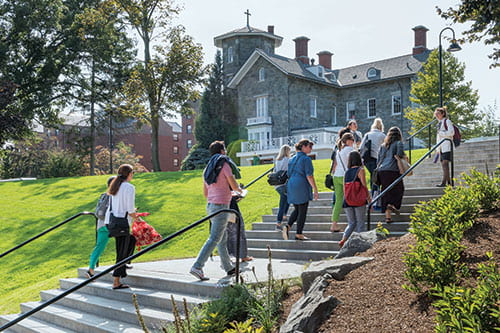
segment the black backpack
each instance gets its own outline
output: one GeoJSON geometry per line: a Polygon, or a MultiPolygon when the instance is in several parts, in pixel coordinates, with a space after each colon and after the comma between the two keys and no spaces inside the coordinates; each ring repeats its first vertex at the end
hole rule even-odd
{"type": "Polygon", "coordinates": [[[269,175],[268,173],[268,181],[269,185],[277,186],[278,185],[282,185],[286,183],[288,179],[287,171],[285,170],[281,170],[279,171],[270,173],[269,175]]]}
{"type": "MultiPolygon", "coordinates": [[[[362,156],[362,158],[365,163],[371,158],[371,153],[372,143],[371,139],[368,139],[367,139],[364,144],[364,152],[362,156]]],[[[368,138],[368,136],[366,137],[368,138]]]]}

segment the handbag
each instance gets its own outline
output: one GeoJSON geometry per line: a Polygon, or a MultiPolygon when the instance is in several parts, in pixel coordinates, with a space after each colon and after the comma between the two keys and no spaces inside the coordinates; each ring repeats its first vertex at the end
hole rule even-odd
{"type": "MultiPolygon", "coordinates": [[[[395,155],[394,156],[396,159],[400,174],[404,174],[411,166],[409,162],[408,158],[405,154],[403,158],[399,157],[401,156],[395,155]]],[[[409,173],[406,175],[409,176],[413,175],[413,171],[409,173]]]]}
{"type": "Polygon", "coordinates": [[[333,178],[331,174],[327,174],[325,178],[325,183],[324,183],[326,188],[333,190],[334,190],[333,178]]]}
{"type": "Polygon", "coordinates": [[[372,184],[379,186],[381,185],[381,182],[378,174],[379,170],[378,167],[374,169],[371,175],[371,180],[372,184]]]}
{"type": "Polygon", "coordinates": [[[129,222],[127,216],[128,216],[128,212],[126,212],[125,217],[118,217],[114,216],[112,209],[112,205],[113,197],[111,197],[110,204],[110,218],[108,226],[108,231],[109,237],[119,237],[126,236],[130,234],[130,229],[129,222]]]}
{"type": "Polygon", "coordinates": [[[357,207],[361,206],[366,205],[368,197],[368,191],[366,187],[360,182],[362,181],[357,181],[358,175],[361,168],[362,167],[358,168],[358,169],[354,178],[352,181],[344,181],[344,198],[346,203],[350,206],[357,207]]]}
{"type": "Polygon", "coordinates": [[[288,178],[287,171],[285,170],[278,170],[280,171],[269,173],[267,182],[268,180],[269,185],[275,186],[279,185],[283,185],[287,182],[288,178]]]}

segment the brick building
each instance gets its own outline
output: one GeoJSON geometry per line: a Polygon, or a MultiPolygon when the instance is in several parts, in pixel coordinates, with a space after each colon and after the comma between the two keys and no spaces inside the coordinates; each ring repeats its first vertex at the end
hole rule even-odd
{"type": "Polygon", "coordinates": [[[235,97],[238,110],[238,124],[240,128],[240,137],[249,140],[242,144],[242,152],[238,154],[241,158],[242,165],[250,165],[253,155],[260,155],[262,160],[268,160],[275,156],[280,146],[285,143],[292,144],[304,136],[316,142],[314,158],[328,158],[338,129],[346,125],[348,120],[355,118],[362,133],[367,132],[375,117],[382,117],[386,128],[397,125],[404,131],[409,130],[410,124],[403,114],[404,108],[410,105],[409,94],[412,82],[430,53],[426,46],[426,33],[428,29],[422,26],[413,27],[414,41],[411,53],[396,57],[344,68],[335,68],[332,64],[332,53],[328,51],[317,52],[318,61],[310,57],[308,50],[308,38],[303,36],[295,38],[295,58],[290,58],[276,54],[274,50],[282,44],[283,38],[274,34],[274,26],[268,26],[267,32],[248,26],[213,38],[215,45],[222,49],[225,80],[227,87],[235,97]]]}

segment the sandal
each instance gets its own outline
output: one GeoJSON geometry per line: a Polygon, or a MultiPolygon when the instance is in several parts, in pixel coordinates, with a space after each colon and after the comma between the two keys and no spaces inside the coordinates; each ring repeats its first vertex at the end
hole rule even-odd
{"type": "Polygon", "coordinates": [[[252,256],[248,256],[246,257],[241,259],[241,262],[248,262],[253,260],[254,258],[252,256]]]}
{"type": "Polygon", "coordinates": [[[121,284],[117,286],[113,286],[112,289],[114,290],[121,289],[125,289],[130,288],[129,286],[124,284],[121,284]]]}
{"type": "Polygon", "coordinates": [[[393,222],[394,221],[390,218],[385,218],[385,223],[389,223],[388,224],[393,222]]]}
{"type": "Polygon", "coordinates": [[[282,229],[282,236],[284,240],[288,240],[289,238],[289,230],[290,228],[287,223],[282,229]]]}
{"type": "Polygon", "coordinates": [[[330,228],[330,232],[341,232],[343,231],[339,228],[338,227],[336,228],[333,227],[333,223],[332,226],[330,228]]]}
{"type": "Polygon", "coordinates": [[[399,210],[392,205],[393,204],[388,204],[387,207],[388,208],[397,215],[400,215],[400,210],[399,210]]]}
{"type": "Polygon", "coordinates": [[[339,241],[339,248],[342,248],[344,245],[346,241],[346,240],[343,239],[339,241]]]}

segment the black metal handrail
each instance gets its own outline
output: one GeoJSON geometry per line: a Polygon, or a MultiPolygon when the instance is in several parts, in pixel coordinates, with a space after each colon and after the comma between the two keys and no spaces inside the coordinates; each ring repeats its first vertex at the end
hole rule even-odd
{"type": "Polygon", "coordinates": [[[92,277],[54,297],[42,304],[0,327],[0,332],[14,325],[37,312],[85,286],[91,282],[107,274],[113,270],[139,257],[161,245],[193,228],[215,216],[222,213],[234,213],[237,217],[237,235],[238,233],[236,251],[236,265],[235,269],[236,273],[236,283],[240,282],[239,272],[240,250],[239,252],[240,242],[240,223],[241,215],[238,211],[230,209],[222,209],[201,219],[178,231],[166,237],[160,241],[135,254],[128,257],[96,274],[92,277]]]}
{"type": "Polygon", "coordinates": [[[376,201],[382,197],[396,185],[403,180],[403,178],[411,172],[429,156],[434,151],[442,144],[446,141],[450,141],[451,151],[451,174],[450,172],[451,185],[454,186],[453,176],[454,172],[453,144],[452,139],[444,138],[427,152],[414,164],[405,172],[402,174],[392,183],[386,188],[370,202],[367,207],[367,230],[370,230],[371,226],[371,214],[370,210],[372,206],[376,203],[376,201]]]}
{"type": "Polygon", "coordinates": [[[253,184],[259,180],[267,174],[273,171],[274,167],[273,165],[273,167],[262,174],[256,178],[246,185],[242,186],[243,189],[245,189],[249,187],[253,184]]]}
{"type": "Polygon", "coordinates": [[[438,120],[435,117],[434,119],[418,130],[413,134],[409,137],[404,140],[409,142],[409,157],[410,165],[412,162],[412,157],[413,141],[414,137],[427,128],[428,130],[428,148],[430,151],[431,147],[431,125],[434,125],[432,124],[438,120]]]}
{"type": "Polygon", "coordinates": [[[1,258],[10,253],[26,245],[31,242],[52,231],[73,220],[80,216],[90,215],[94,217],[97,224],[97,216],[92,212],[90,212],[84,211],[73,216],[61,222],[31,238],[16,246],[1,254],[0,253],[0,258],[1,258]]]}

